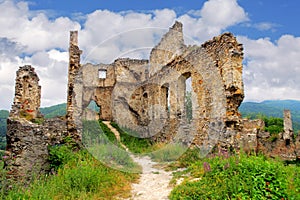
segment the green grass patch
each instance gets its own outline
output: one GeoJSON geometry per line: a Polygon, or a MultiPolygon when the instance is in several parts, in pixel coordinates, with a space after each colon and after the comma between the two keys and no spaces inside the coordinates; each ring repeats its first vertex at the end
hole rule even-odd
{"type": "Polygon", "coordinates": [[[171,193],[170,198],[171,200],[180,199],[261,199],[300,199],[300,168],[295,165],[286,166],[280,161],[268,159],[263,156],[256,156],[236,155],[228,158],[220,157],[208,158],[200,160],[191,164],[185,172],[179,172],[180,176],[185,177],[185,181],[180,185],[175,187],[171,193]]]}
{"type": "Polygon", "coordinates": [[[52,175],[46,175],[35,180],[27,187],[15,184],[13,188],[9,191],[1,193],[1,199],[31,199],[43,199],[47,200],[52,199],[115,199],[118,197],[126,198],[130,196],[131,183],[136,181],[139,175],[135,174],[122,172],[115,170],[104,165],[96,159],[86,150],[81,150],[76,153],[71,154],[72,150],[65,146],[60,146],[55,148],[51,158],[55,157],[53,165],[57,165],[55,173],[52,175]],[[59,154],[58,156],[54,156],[54,154],[59,154]]]}
{"type": "Polygon", "coordinates": [[[131,152],[136,153],[147,153],[153,151],[153,144],[150,139],[146,138],[140,138],[138,134],[138,133],[135,132],[126,128],[120,128],[115,122],[111,122],[111,125],[118,130],[119,134],[120,132],[120,137],[121,141],[131,152]]]}
{"type": "Polygon", "coordinates": [[[100,119],[99,122],[100,127],[104,133],[107,137],[112,143],[117,144],[118,142],[116,138],[114,133],[108,128],[106,124],[104,124],[100,119]]]}
{"type": "Polygon", "coordinates": [[[150,157],[155,161],[160,162],[170,162],[175,161],[180,158],[180,156],[184,154],[184,152],[186,152],[188,148],[178,143],[171,143],[163,145],[161,148],[160,148],[157,150],[150,153],[150,157]]]}
{"type": "Polygon", "coordinates": [[[104,123],[96,121],[84,121],[83,126],[83,141],[84,145],[89,152],[97,159],[107,166],[118,170],[130,172],[135,173],[141,173],[141,167],[133,161],[128,152],[126,152],[116,139],[114,135],[108,127],[104,123]]]}

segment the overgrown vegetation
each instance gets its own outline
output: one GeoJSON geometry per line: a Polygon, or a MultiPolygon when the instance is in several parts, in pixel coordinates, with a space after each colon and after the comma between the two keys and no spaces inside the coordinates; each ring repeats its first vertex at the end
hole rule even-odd
{"type": "MultiPolygon", "coordinates": [[[[189,162],[187,171],[177,173],[176,177],[185,177],[183,183],[175,187],[171,193],[170,198],[174,200],[177,199],[232,199],[300,199],[300,170],[299,166],[293,165],[286,166],[280,161],[268,159],[263,156],[247,156],[243,154],[239,155],[231,156],[224,154],[223,155],[199,160],[195,162],[189,162]]],[[[184,160],[184,164],[186,164],[186,157],[184,160]]]]}
{"type": "Polygon", "coordinates": [[[272,134],[277,134],[281,132],[283,132],[284,127],[283,123],[283,119],[282,118],[274,117],[267,117],[266,115],[260,114],[256,114],[258,115],[247,115],[246,118],[253,119],[262,119],[264,121],[265,125],[265,131],[269,132],[272,136],[272,134]]]}
{"type": "MultiPolygon", "coordinates": [[[[47,200],[52,199],[114,199],[118,197],[129,197],[130,193],[130,187],[131,183],[137,180],[138,176],[137,174],[122,172],[107,167],[97,160],[86,150],[81,150],[75,153],[72,150],[71,146],[65,145],[57,146],[50,149],[50,161],[52,169],[52,175],[46,175],[35,180],[29,186],[25,187],[16,183],[10,191],[2,191],[0,195],[2,199],[9,199],[13,200],[18,199],[43,199],[47,200]]],[[[2,190],[5,187],[5,185],[1,185],[2,190]]]]}
{"type": "Polygon", "coordinates": [[[141,170],[140,166],[133,162],[130,156],[117,141],[114,135],[108,127],[104,123],[96,121],[84,121],[83,126],[84,127],[83,142],[87,150],[97,159],[107,166],[116,169],[123,171],[135,173],[139,173],[141,170]]]}
{"type": "Polygon", "coordinates": [[[115,122],[111,122],[111,125],[118,130],[119,134],[120,132],[120,137],[121,141],[131,152],[136,153],[147,153],[153,151],[153,144],[150,139],[146,138],[140,138],[137,133],[129,129],[125,128],[120,128],[115,122]]]}
{"type": "Polygon", "coordinates": [[[5,150],[6,144],[6,123],[8,122],[6,122],[8,115],[9,117],[9,112],[5,110],[0,110],[0,150],[5,150]]]}

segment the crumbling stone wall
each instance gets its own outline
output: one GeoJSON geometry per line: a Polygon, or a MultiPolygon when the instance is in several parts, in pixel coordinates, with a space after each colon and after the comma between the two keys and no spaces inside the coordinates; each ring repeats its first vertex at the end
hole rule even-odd
{"type": "Polygon", "coordinates": [[[66,122],[63,118],[45,119],[43,118],[39,111],[41,91],[41,88],[38,83],[39,79],[33,67],[26,65],[27,66],[20,67],[17,73],[15,89],[15,97],[9,117],[7,120],[7,134],[6,132],[7,145],[5,155],[5,166],[8,171],[8,178],[12,178],[18,180],[24,179],[25,180],[30,180],[33,176],[37,176],[41,172],[49,170],[48,155],[48,146],[59,144],[67,134],[66,122]]]}
{"type": "MultiPolygon", "coordinates": [[[[95,101],[100,108],[99,118],[103,120],[112,120],[123,126],[138,132],[140,137],[149,137],[156,141],[170,141],[179,140],[186,144],[192,144],[209,149],[216,147],[223,149],[232,149],[249,151],[263,151],[261,142],[270,137],[264,131],[264,123],[260,120],[250,120],[242,119],[238,109],[244,97],[244,89],[242,77],[243,65],[243,47],[231,33],[225,33],[212,39],[199,46],[188,46],[184,44],[183,29],[181,22],[176,22],[151,51],[149,60],[141,60],[125,58],[119,58],[111,64],[100,64],[96,65],[88,64],[81,65],[77,60],[78,71],[74,78],[75,94],[80,98],[74,98],[73,111],[79,115],[73,116],[77,120],[82,120],[85,115],[85,109],[91,100],[95,101]],[[191,78],[192,118],[188,123],[185,103],[186,81],[191,78]],[[104,77],[98,77],[99,70],[106,73],[104,77]],[[83,114],[80,119],[80,113],[83,114]]],[[[292,132],[285,131],[284,138],[291,138],[292,132]]],[[[76,43],[70,44],[79,48],[76,43]]]]}
{"type": "Polygon", "coordinates": [[[70,34],[69,57],[68,80],[67,103],[67,112],[66,116],[67,122],[67,128],[69,136],[73,138],[75,142],[80,142],[81,140],[81,130],[82,124],[80,118],[83,112],[79,112],[77,108],[76,110],[77,101],[81,101],[82,95],[81,93],[77,93],[76,91],[78,90],[82,90],[82,83],[78,84],[75,84],[81,81],[75,78],[79,72],[81,66],[80,63],[80,56],[82,52],[79,48],[78,45],[78,32],[76,31],[71,31],[70,34]]]}
{"type": "Polygon", "coordinates": [[[28,118],[26,119],[31,119],[36,118],[41,116],[39,109],[40,105],[41,91],[41,87],[38,83],[39,79],[36,73],[33,68],[29,65],[25,65],[18,70],[16,76],[18,77],[16,78],[15,95],[14,100],[10,114],[10,117],[18,117],[20,116],[28,118]]]}

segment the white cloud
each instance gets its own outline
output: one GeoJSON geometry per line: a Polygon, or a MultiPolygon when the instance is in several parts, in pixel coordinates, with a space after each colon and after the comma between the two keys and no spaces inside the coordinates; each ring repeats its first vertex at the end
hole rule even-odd
{"type": "MultiPolygon", "coordinates": [[[[208,0],[200,10],[194,10],[178,17],[174,10],[168,9],[149,11],[145,13],[126,11],[118,13],[106,10],[98,10],[86,15],[75,13],[80,19],[82,26],[76,20],[65,17],[54,17],[43,11],[29,11],[28,2],[5,0],[0,2],[0,87],[1,108],[9,109],[13,96],[15,73],[19,66],[30,64],[36,68],[42,87],[42,105],[47,106],[62,102],[66,100],[67,81],[69,30],[79,30],[79,45],[83,51],[82,62],[100,62],[109,63],[118,57],[146,58],[151,49],[176,19],[183,23],[185,39],[187,43],[201,43],[219,34],[229,27],[248,21],[248,16],[244,9],[238,5],[237,0],[208,0]]],[[[251,40],[245,37],[239,37],[245,48],[246,64],[244,74],[247,99],[255,99],[276,98],[276,94],[291,98],[297,96],[300,90],[297,85],[299,70],[299,39],[289,35],[281,37],[276,43],[271,42],[267,37],[256,40],[251,40]],[[284,92],[287,87],[291,91],[290,96],[284,92]],[[291,75],[292,79],[285,79],[291,75]]],[[[261,29],[271,28],[272,24],[260,24],[261,29]]]]}
{"type": "Polygon", "coordinates": [[[299,99],[300,95],[300,85],[298,84],[300,81],[300,59],[299,61],[300,53],[300,37],[295,37],[291,35],[282,35],[277,42],[271,42],[269,38],[264,38],[253,40],[242,36],[238,37],[239,41],[244,44],[246,62],[244,68],[244,79],[246,96],[246,100],[254,100],[258,101],[270,99],[299,99]]]}
{"type": "Polygon", "coordinates": [[[238,5],[236,0],[210,0],[205,2],[203,7],[201,10],[192,12],[192,15],[186,14],[179,17],[179,21],[182,21],[184,25],[184,34],[194,39],[201,43],[219,34],[224,30],[229,27],[235,25],[239,23],[249,21],[247,14],[242,7],[238,5]],[[197,18],[192,16],[200,16],[197,18]]]}
{"type": "Polygon", "coordinates": [[[23,1],[16,3],[11,0],[5,0],[0,3],[0,22],[1,28],[0,37],[5,37],[9,39],[26,47],[26,52],[31,53],[38,51],[54,48],[58,48],[67,49],[68,42],[64,39],[68,37],[69,30],[76,29],[80,29],[79,23],[73,21],[68,18],[64,17],[60,17],[53,20],[48,19],[48,16],[43,12],[34,13],[30,11],[28,7],[28,3],[23,1]]]}

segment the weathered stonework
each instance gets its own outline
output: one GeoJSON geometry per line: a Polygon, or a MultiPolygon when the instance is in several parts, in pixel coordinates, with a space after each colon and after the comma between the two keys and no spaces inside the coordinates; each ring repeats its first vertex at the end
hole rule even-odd
{"type": "MultiPolygon", "coordinates": [[[[242,76],[243,47],[231,33],[225,33],[212,39],[199,46],[188,46],[184,44],[181,22],[176,22],[151,51],[149,60],[141,60],[125,58],[116,59],[112,64],[86,64],[80,65],[79,60],[75,60],[77,73],[72,74],[74,93],[71,100],[74,121],[79,121],[87,117],[92,118],[93,113],[86,109],[91,101],[95,101],[100,108],[100,113],[93,119],[109,120],[116,121],[120,126],[129,128],[139,133],[139,137],[147,137],[153,140],[168,142],[176,140],[186,144],[190,144],[209,149],[216,147],[220,149],[234,149],[238,151],[243,148],[246,152],[259,151],[268,152],[277,151],[275,147],[263,147],[270,139],[270,135],[264,131],[264,123],[260,120],[250,120],[242,119],[238,109],[244,97],[244,90],[242,76]],[[192,119],[188,122],[185,104],[186,82],[191,77],[192,119]]],[[[288,127],[283,134],[286,148],[288,146],[287,141],[291,141],[292,135],[290,122],[286,120],[285,125],[288,127]]],[[[76,42],[71,43],[78,40],[71,37],[70,48],[79,49],[76,42]]],[[[296,156],[295,155],[281,156],[285,160],[296,156]]],[[[296,147],[290,145],[292,150],[285,151],[294,151],[296,147]]],[[[70,54],[70,66],[73,62],[70,54]]],[[[79,56],[79,52],[75,51],[75,55],[79,56]]]]}
{"type": "Polygon", "coordinates": [[[10,114],[10,117],[26,117],[29,119],[40,117],[41,115],[39,110],[40,106],[41,91],[41,87],[38,83],[39,79],[36,73],[33,68],[29,65],[25,65],[18,70],[16,76],[18,77],[16,78],[15,95],[14,100],[10,114]]]}
{"type": "MultiPolygon", "coordinates": [[[[115,62],[107,65],[101,64],[96,65],[88,64],[80,65],[78,59],[75,65],[79,67],[74,79],[73,84],[73,97],[67,102],[73,102],[72,107],[73,117],[74,121],[82,120],[81,116],[86,116],[85,110],[91,100],[95,101],[100,108],[100,120],[114,120],[120,125],[137,131],[141,137],[150,137],[154,140],[167,141],[175,138],[199,145],[214,146],[216,142],[225,147],[236,144],[234,136],[241,120],[238,108],[244,97],[242,75],[243,48],[231,33],[226,33],[214,38],[200,46],[186,46],[183,39],[182,24],[177,21],[164,36],[158,45],[152,49],[149,60],[140,60],[124,58],[115,60],[115,62]],[[192,121],[187,125],[185,104],[186,82],[187,78],[191,78],[192,92],[192,121]],[[106,72],[105,78],[98,77],[98,71],[106,72]]],[[[70,48],[80,49],[72,40],[78,41],[71,37],[70,48]]],[[[70,66],[73,62],[70,54],[70,66]]]]}
{"type": "Polygon", "coordinates": [[[80,66],[81,68],[80,61],[80,56],[82,52],[79,48],[78,45],[78,32],[76,31],[71,31],[70,34],[69,58],[68,79],[67,103],[67,112],[66,116],[67,122],[67,128],[69,136],[72,137],[75,142],[80,142],[81,140],[81,121],[79,118],[81,117],[82,113],[78,113],[74,106],[77,104],[76,101],[80,101],[81,97],[82,98],[81,94],[76,93],[77,87],[79,87],[82,91],[82,84],[76,84],[76,83],[81,80],[76,80],[76,78],[75,78],[79,72],[80,66]]]}
{"type": "Polygon", "coordinates": [[[68,85],[66,119],[58,119],[45,120],[39,112],[41,89],[38,83],[39,79],[33,68],[29,66],[20,67],[17,73],[15,93],[15,97],[7,124],[7,147],[5,164],[10,177],[17,178],[25,175],[29,180],[33,173],[38,173],[49,169],[47,160],[49,145],[60,144],[65,136],[69,136],[81,146],[82,130],[82,120],[103,120],[116,121],[120,126],[132,129],[142,137],[150,138],[154,141],[171,142],[180,142],[188,146],[194,145],[208,152],[214,148],[239,151],[242,149],[246,152],[262,152],[273,157],[278,156],[287,160],[295,159],[300,157],[300,136],[294,138],[291,121],[290,111],[285,111],[284,130],[275,141],[269,133],[264,131],[264,124],[262,120],[250,120],[242,119],[238,109],[244,97],[244,92],[242,76],[243,47],[231,33],[225,33],[212,39],[199,46],[188,46],[184,44],[182,24],[177,21],[152,50],[149,60],[143,60],[124,58],[119,58],[110,64],[80,64],[80,56],[82,52],[78,46],[78,31],[72,31],[70,35],[68,85]],[[191,81],[191,94],[192,110],[189,114],[185,102],[187,89],[187,80],[191,81]],[[92,101],[100,108],[99,114],[87,107],[92,101]],[[192,119],[187,119],[190,114],[192,119]]]}
{"type": "Polygon", "coordinates": [[[8,177],[17,180],[30,180],[33,176],[37,176],[41,172],[49,170],[48,155],[48,147],[60,143],[67,134],[66,121],[60,118],[48,119],[43,119],[43,118],[39,111],[41,91],[41,88],[38,83],[39,79],[33,67],[27,65],[23,67],[20,67],[17,73],[15,91],[15,97],[9,117],[7,120],[7,133],[6,135],[7,143],[5,159],[5,166],[8,171],[8,177]]]}

